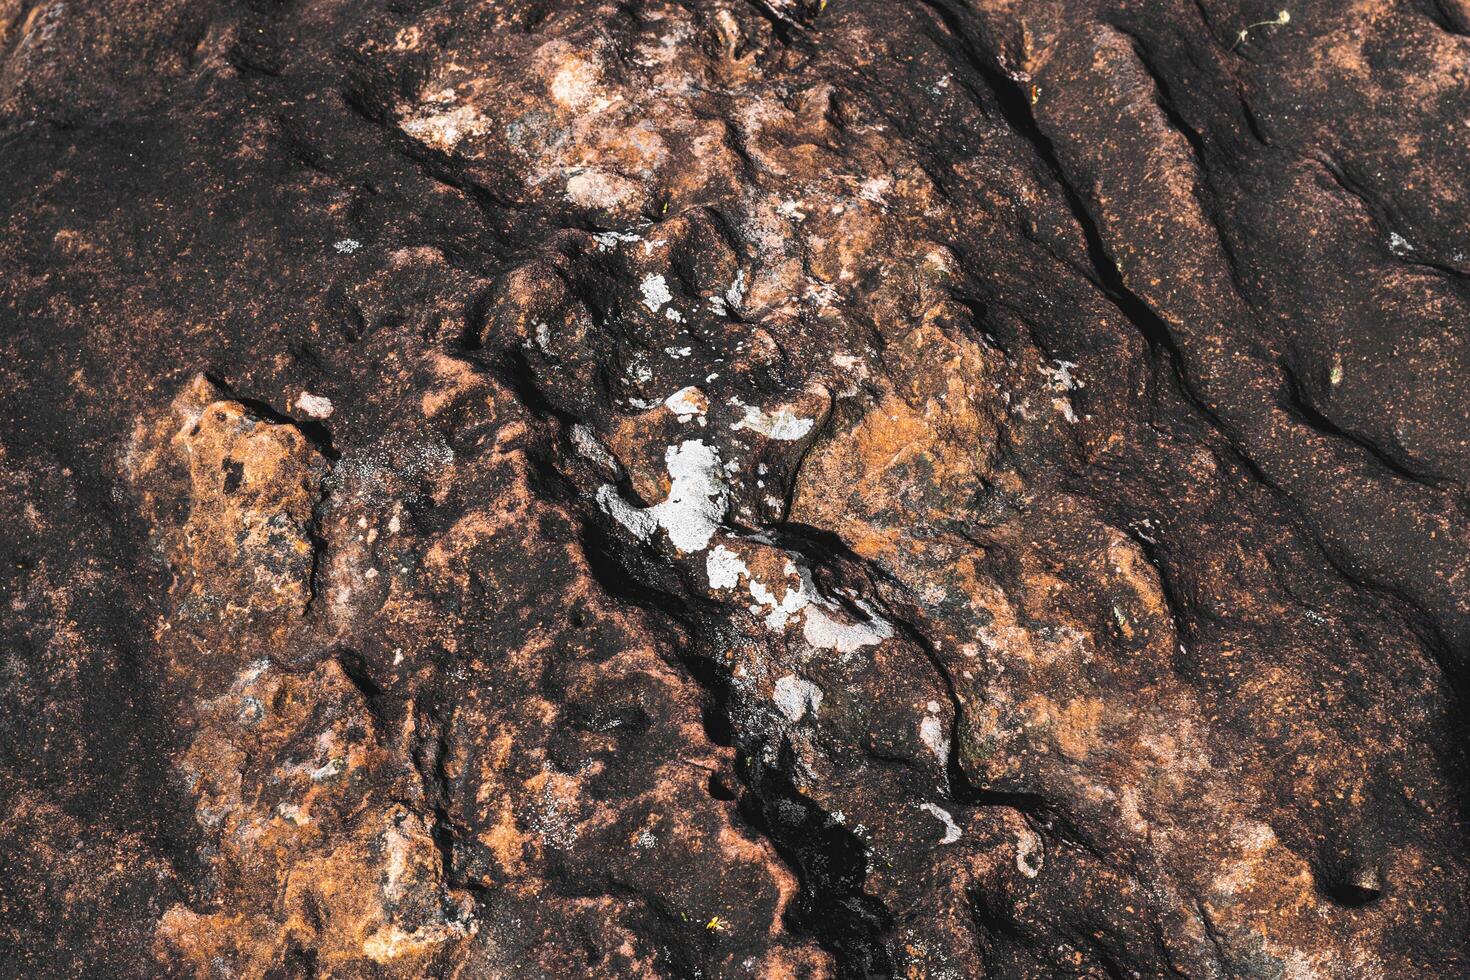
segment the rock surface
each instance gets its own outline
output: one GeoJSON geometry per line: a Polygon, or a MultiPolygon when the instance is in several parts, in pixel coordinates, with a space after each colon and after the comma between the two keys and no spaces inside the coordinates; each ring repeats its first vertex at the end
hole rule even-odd
{"type": "Polygon", "coordinates": [[[625,0],[0,1],[0,637],[0,970],[29,977],[988,977],[1399,978],[1470,974],[1464,696],[1470,672],[1470,12],[1465,0],[1271,0],[625,0]]]}

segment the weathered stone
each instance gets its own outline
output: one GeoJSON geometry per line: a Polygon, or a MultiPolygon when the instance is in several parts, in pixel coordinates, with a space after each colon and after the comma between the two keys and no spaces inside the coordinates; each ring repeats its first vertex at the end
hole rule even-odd
{"type": "Polygon", "coordinates": [[[1463,705],[1470,637],[1470,340],[1466,6],[1457,0],[1288,7],[1152,0],[796,0],[101,4],[0,2],[0,343],[0,813],[0,958],[16,975],[150,977],[1458,977],[1470,972],[1463,705]]]}

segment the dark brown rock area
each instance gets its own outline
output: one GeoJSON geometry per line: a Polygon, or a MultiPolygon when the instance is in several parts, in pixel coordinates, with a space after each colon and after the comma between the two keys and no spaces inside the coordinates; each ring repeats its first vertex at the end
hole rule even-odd
{"type": "Polygon", "coordinates": [[[40,978],[1152,977],[1367,980],[1470,976],[1465,702],[1470,671],[1470,2],[1457,0],[0,0],[0,976],[40,978]]]}

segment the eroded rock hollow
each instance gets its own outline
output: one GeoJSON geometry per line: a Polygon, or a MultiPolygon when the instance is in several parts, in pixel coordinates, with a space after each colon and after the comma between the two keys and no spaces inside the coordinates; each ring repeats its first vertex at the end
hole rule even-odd
{"type": "Polygon", "coordinates": [[[31,977],[1456,978],[1468,973],[1464,706],[1470,637],[1470,6],[1463,0],[493,0],[0,0],[0,974],[31,977]]]}

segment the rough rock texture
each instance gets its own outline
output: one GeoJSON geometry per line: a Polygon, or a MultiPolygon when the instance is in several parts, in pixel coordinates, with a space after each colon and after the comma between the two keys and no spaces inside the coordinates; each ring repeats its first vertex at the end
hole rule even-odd
{"type": "Polygon", "coordinates": [[[248,0],[0,0],[0,973],[27,977],[980,977],[1403,978],[1470,974],[1464,705],[1470,645],[1470,3],[1448,0],[1060,0],[248,0]]]}

